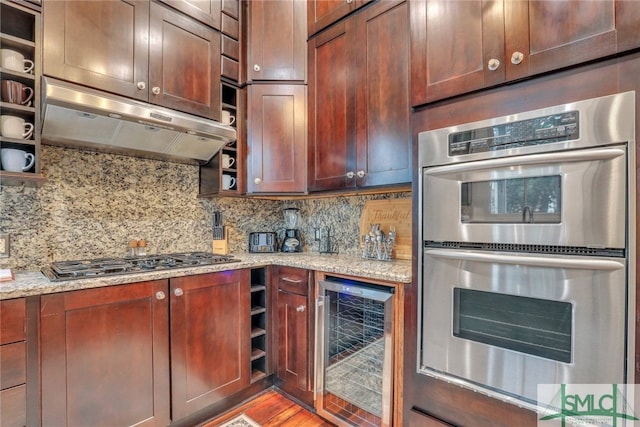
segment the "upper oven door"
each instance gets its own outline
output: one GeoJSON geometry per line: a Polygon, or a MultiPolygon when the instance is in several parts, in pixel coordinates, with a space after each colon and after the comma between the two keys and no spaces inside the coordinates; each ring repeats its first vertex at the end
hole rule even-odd
{"type": "Polygon", "coordinates": [[[625,248],[627,147],[624,143],[607,147],[517,156],[423,168],[422,221],[424,241],[566,246],[602,248],[625,248]]]}

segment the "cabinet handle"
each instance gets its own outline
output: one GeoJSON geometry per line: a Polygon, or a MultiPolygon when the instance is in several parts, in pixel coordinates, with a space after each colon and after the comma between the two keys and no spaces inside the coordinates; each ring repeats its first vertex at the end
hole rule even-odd
{"type": "Polygon", "coordinates": [[[305,306],[303,305],[298,305],[300,306],[296,307],[296,311],[299,312],[304,312],[305,310],[305,306]]]}
{"type": "Polygon", "coordinates": [[[161,300],[165,299],[166,296],[164,292],[163,291],[159,291],[157,292],[156,292],[155,296],[157,300],[161,300]]]}
{"type": "Polygon", "coordinates": [[[157,86],[156,86],[152,88],[152,93],[156,95],[159,95],[160,93],[160,88],[157,86]]]}
{"type": "Polygon", "coordinates": [[[255,64],[253,68],[254,70],[254,71],[258,72],[262,69],[261,68],[258,64],[255,64]]]}
{"type": "Polygon", "coordinates": [[[261,184],[261,179],[259,178],[255,178],[254,181],[255,184],[257,185],[261,184]]]}
{"type": "Polygon", "coordinates": [[[295,283],[302,283],[302,280],[298,279],[294,279],[287,277],[282,277],[281,280],[286,282],[295,283]]]}
{"type": "Polygon", "coordinates": [[[141,81],[137,83],[137,87],[139,90],[143,90],[147,87],[146,86],[145,82],[141,81]]]}
{"type": "Polygon", "coordinates": [[[348,4],[351,4],[353,0],[346,0],[347,5],[348,4]]]}
{"type": "Polygon", "coordinates": [[[358,178],[364,178],[366,174],[367,173],[363,170],[358,170],[356,174],[358,178]]]}
{"type": "Polygon", "coordinates": [[[498,69],[500,65],[500,61],[497,59],[493,58],[488,61],[488,68],[490,71],[494,71],[498,69]]]}
{"type": "Polygon", "coordinates": [[[176,288],[174,291],[174,295],[178,297],[182,296],[184,293],[182,289],[180,288],[176,288]]]}
{"type": "Polygon", "coordinates": [[[347,172],[345,176],[349,179],[350,179],[354,178],[355,174],[353,171],[348,171],[350,172],[347,172]]]}
{"type": "Polygon", "coordinates": [[[520,64],[523,60],[524,58],[524,54],[521,52],[516,51],[516,52],[513,53],[511,57],[511,63],[515,65],[516,65],[520,64]]]}

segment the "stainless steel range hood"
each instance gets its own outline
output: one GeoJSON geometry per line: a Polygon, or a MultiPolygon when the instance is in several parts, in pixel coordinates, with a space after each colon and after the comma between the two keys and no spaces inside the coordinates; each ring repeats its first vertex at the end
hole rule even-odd
{"type": "Polygon", "coordinates": [[[86,88],[46,77],[43,80],[42,91],[43,95],[42,112],[43,121],[42,136],[43,143],[68,146],[187,163],[206,163],[226,144],[236,139],[236,130],[232,127],[210,120],[119,96],[86,88]]]}

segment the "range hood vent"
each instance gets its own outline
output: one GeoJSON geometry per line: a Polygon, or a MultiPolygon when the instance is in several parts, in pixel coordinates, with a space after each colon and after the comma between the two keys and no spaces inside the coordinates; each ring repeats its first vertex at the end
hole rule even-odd
{"type": "Polygon", "coordinates": [[[206,163],[226,144],[236,140],[237,134],[234,128],[214,121],[115,95],[90,89],[46,77],[43,80],[43,92],[42,114],[43,118],[42,139],[45,143],[166,160],[187,163],[206,163]]]}

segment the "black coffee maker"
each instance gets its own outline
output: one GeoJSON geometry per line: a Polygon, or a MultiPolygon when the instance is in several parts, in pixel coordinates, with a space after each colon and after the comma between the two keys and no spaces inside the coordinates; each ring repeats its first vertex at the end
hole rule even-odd
{"type": "Polygon", "coordinates": [[[300,225],[299,208],[284,208],[285,229],[285,233],[281,249],[282,252],[302,252],[302,244],[300,232],[298,228],[300,225]]]}

